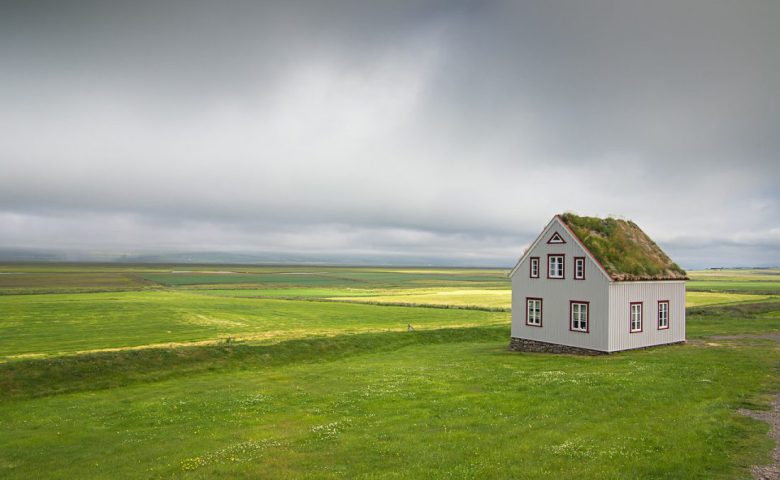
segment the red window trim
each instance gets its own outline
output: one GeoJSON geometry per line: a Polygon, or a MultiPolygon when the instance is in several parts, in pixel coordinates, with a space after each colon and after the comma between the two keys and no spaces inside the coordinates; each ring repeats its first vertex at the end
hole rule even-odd
{"type": "Polygon", "coordinates": [[[548,239],[547,244],[565,244],[567,243],[563,237],[558,231],[554,231],[553,235],[548,239]],[[558,241],[554,242],[552,240],[557,237],[556,236],[560,239],[559,243],[558,241]]]}
{"type": "Polygon", "coordinates": [[[666,330],[670,328],[670,300],[657,300],[657,330],[666,330]],[[660,305],[664,302],[667,306],[667,327],[660,327],[660,305]]]}
{"type": "Polygon", "coordinates": [[[585,280],[586,278],[585,265],[586,264],[585,259],[587,257],[581,256],[578,257],[573,257],[574,262],[573,273],[574,271],[573,276],[574,280],[585,280]],[[582,260],[582,277],[577,277],[577,262],[578,260],[582,260]]]}
{"type": "Polygon", "coordinates": [[[543,299],[538,297],[526,297],[525,304],[525,325],[529,326],[541,328],[543,325],[543,299]],[[539,325],[529,323],[528,312],[528,300],[538,300],[540,303],[540,312],[539,325]]]}
{"type": "Polygon", "coordinates": [[[643,302],[630,302],[629,313],[629,333],[639,333],[643,332],[644,321],[643,314],[643,302]],[[631,319],[632,309],[633,305],[640,305],[640,330],[633,330],[632,327],[632,317],[631,319]]]}
{"type": "Polygon", "coordinates": [[[565,262],[566,255],[561,253],[554,253],[552,254],[547,254],[546,275],[547,279],[564,280],[565,278],[565,268],[566,260],[565,262]],[[558,256],[562,257],[562,277],[550,277],[550,257],[554,256],[558,256]]]}
{"type": "Polygon", "coordinates": [[[540,278],[540,257],[536,256],[538,257],[530,257],[529,268],[529,278],[540,278]],[[535,259],[537,263],[537,273],[535,277],[533,274],[533,263],[535,259]]]}
{"type": "Polygon", "coordinates": [[[590,326],[590,310],[589,301],[575,300],[570,300],[569,319],[569,331],[579,333],[584,333],[588,334],[590,326]],[[586,326],[586,330],[579,330],[573,329],[572,325],[573,321],[572,317],[573,313],[573,304],[585,304],[587,308],[586,326]]]}

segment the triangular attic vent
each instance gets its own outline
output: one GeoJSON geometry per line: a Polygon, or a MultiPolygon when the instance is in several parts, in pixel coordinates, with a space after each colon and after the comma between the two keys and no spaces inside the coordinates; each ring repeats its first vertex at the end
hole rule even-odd
{"type": "Polygon", "coordinates": [[[565,244],[566,242],[558,232],[555,232],[552,236],[547,242],[547,244],[565,244]]]}

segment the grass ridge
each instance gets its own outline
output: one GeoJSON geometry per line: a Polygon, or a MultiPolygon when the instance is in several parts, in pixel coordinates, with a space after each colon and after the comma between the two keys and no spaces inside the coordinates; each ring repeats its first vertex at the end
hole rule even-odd
{"type": "Polygon", "coordinates": [[[229,338],[222,344],[102,352],[43,359],[14,360],[0,365],[0,402],[17,399],[38,397],[119,387],[135,383],[160,381],[179,376],[217,370],[263,368],[299,363],[330,361],[360,354],[391,351],[413,345],[502,340],[509,338],[509,325],[434,329],[409,332],[376,332],[296,339],[289,340],[270,345],[264,345],[236,342],[229,338]]]}

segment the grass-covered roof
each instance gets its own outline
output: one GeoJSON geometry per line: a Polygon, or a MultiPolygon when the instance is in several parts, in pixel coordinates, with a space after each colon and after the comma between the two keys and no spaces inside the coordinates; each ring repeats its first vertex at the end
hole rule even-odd
{"type": "Polygon", "coordinates": [[[676,264],[632,221],[610,218],[583,217],[570,213],[564,213],[560,217],[605,269],[614,281],[669,280],[680,280],[687,279],[687,273],[676,264]]]}

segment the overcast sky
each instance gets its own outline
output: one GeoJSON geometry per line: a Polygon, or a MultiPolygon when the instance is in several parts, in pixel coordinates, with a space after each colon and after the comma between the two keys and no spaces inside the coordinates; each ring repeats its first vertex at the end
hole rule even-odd
{"type": "Polygon", "coordinates": [[[283,252],[427,259],[437,262],[510,266],[555,213],[570,211],[586,215],[617,215],[634,220],[684,267],[780,264],[780,2],[732,0],[473,2],[441,1],[237,1],[0,1],[0,247],[76,249],[119,253],[193,251],[283,252]]]}

